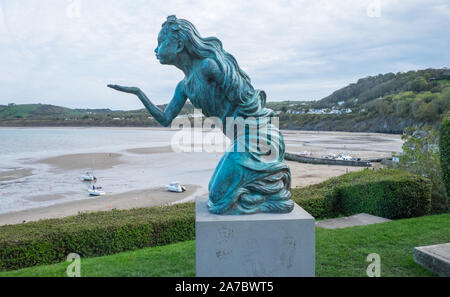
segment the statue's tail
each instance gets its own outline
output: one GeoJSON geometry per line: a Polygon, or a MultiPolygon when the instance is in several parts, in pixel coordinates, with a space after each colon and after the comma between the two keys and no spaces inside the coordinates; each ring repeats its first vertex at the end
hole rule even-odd
{"type": "MultiPolygon", "coordinates": [[[[291,199],[290,186],[291,177],[289,167],[284,163],[280,162],[271,167],[265,169],[264,172],[259,172],[259,176],[255,179],[248,182],[244,182],[240,185],[233,189],[229,189],[225,195],[217,195],[213,184],[210,185],[210,198],[208,204],[210,212],[218,214],[249,214],[265,212],[268,213],[286,213],[291,212],[294,206],[293,200],[291,199]]],[[[248,169],[244,169],[246,172],[248,169]]]]}
{"type": "Polygon", "coordinates": [[[291,212],[294,206],[294,202],[291,198],[290,185],[290,175],[289,168],[286,168],[272,175],[256,180],[242,188],[242,190],[237,200],[236,208],[230,212],[244,213],[247,214],[263,212],[278,213],[286,213],[291,212]]]}

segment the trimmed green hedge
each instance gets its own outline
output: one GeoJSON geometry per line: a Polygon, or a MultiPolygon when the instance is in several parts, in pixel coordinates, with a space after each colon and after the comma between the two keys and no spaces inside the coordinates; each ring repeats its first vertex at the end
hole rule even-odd
{"type": "Polygon", "coordinates": [[[338,216],[340,214],[336,211],[337,207],[333,204],[336,200],[333,198],[336,196],[335,191],[336,191],[334,185],[326,181],[319,184],[317,184],[298,189],[291,189],[292,197],[295,202],[303,208],[309,213],[316,218],[333,218],[338,216]]]}
{"type": "MultiPolygon", "coordinates": [[[[65,218],[44,220],[14,225],[0,226],[0,270],[13,270],[21,268],[64,261],[69,253],[77,253],[83,258],[117,253],[123,251],[173,243],[180,241],[195,239],[195,210],[194,203],[184,203],[170,206],[143,208],[128,210],[115,210],[103,212],[87,213],[65,218]]],[[[292,189],[293,199],[301,206],[317,218],[335,217],[341,214],[351,215],[360,211],[391,218],[419,216],[428,213],[430,205],[431,184],[427,179],[397,170],[363,170],[330,179],[322,183],[301,189],[292,189]]]]}
{"type": "Polygon", "coordinates": [[[293,200],[316,218],[332,218],[341,215],[351,215],[362,212],[393,219],[422,216],[430,213],[431,201],[431,182],[426,178],[408,173],[402,170],[382,169],[373,170],[365,169],[358,172],[353,172],[340,176],[332,178],[322,183],[299,189],[292,189],[293,200]]]}
{"type": "Polygon", "coordinates": [[[180,241],[191,240],[195,238],[195,217],[194,203],[186,203],[171,206],[144,208],[128,210],[118,210],[81,214],[67,218],[44,220],[15,225],[0,226],[0,270],[12,270],[31,266],[54,263],[64,261],[69,253],[77,253],[82,257],[88,257],[105,255],[152,246],[164,245],[180,241]]]}

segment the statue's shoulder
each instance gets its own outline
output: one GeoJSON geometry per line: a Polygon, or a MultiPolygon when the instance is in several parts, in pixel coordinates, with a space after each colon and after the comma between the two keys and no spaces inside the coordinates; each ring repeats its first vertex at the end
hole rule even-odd
{"type": "Polygon", "coordinates": [[[180,81],[179,81],[176,87],[175,91],[179,93],[186,94],[185,83],[185,79],[184,79],[180,81]]]}
{"type": "Polygon", "coordinates": [[[221,75],[221,72],[219,67],[217,63],[214,59],[210,58],[206,58],[201,61],[200,69],[201,71],[204,76],[210,79],[219,80],[221,75]]]}

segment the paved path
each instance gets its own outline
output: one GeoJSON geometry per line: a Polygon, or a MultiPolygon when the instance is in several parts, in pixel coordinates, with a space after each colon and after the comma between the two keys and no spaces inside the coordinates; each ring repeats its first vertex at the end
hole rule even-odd
{"type": "Polygon", "coordinates": [[[362,213],[351,216],[324,220],[316,222],[316,226],[328,229],[336,229],[357,226],[367,225],[381,223],[391,221],[391,220],[384,218],[363,213],[362,213]]]}

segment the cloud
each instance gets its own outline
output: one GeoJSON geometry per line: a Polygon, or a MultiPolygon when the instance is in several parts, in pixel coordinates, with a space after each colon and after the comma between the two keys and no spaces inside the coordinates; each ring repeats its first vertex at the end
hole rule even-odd
{"type": "Polygon", "coordinates": [[[326,96],[335,90],[364,76],[422,68],[450,66],[450,52],[447,48],[450,40],[450,7],[446,0],[421,0],[401,1],[397,0],[289,1],[223,1],[201,0],[188,1],[108,0],[25,0],[21,1],[3,0],[0,5],[0,104],[40,102],[71,107],[126,109],[142,108],[139,100],[130,95],[118,93],[105,87],[107,83],[116,83],[141,87],[156,104],[169,102],[178,81],[183,79],[183,74],[174,67],[160,65],[154,56],[157,34],[167,15],[173,14],[193,22],[203,36],[217,36],[222,40],[225,49],[235,56],[241,66],[251,76],[254,87],[266,90],[269,100],[316,100],[326,96]],[[370,17],[369,5],[379,7],[379,17],[370,17]]]}

